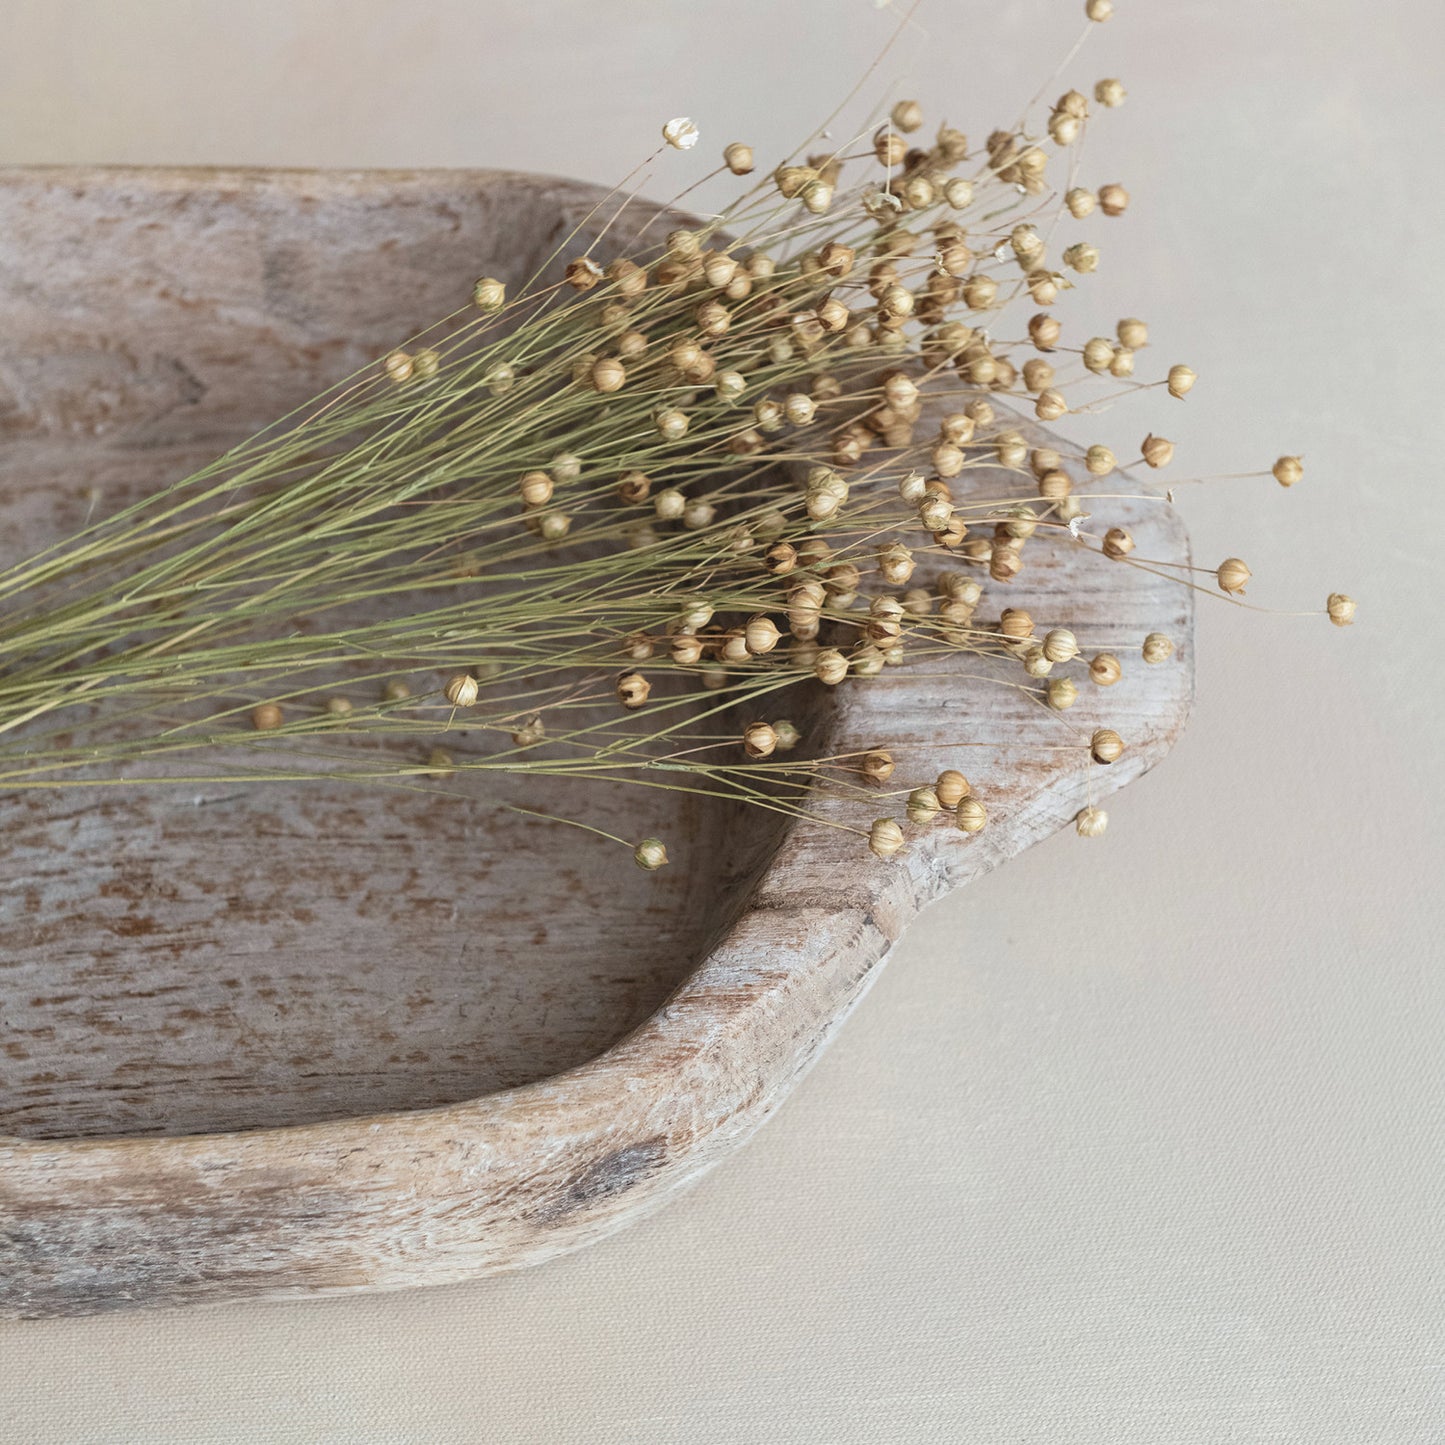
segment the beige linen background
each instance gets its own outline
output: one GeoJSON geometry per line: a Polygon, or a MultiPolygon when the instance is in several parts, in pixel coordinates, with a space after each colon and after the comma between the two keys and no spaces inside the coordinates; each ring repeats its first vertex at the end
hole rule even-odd
{"type": "MultiPolygon", "coordinates": [[[[1103,249],[1102,273],[1073,312],[1084,335],[1126,312],[1150,319],[1159,363],[1187,360],[1202,376],[1193,396],[1106,419],[1116,441],[1157,424],[1180,444],[1179,475],[1255,470],[1286,450],[1306,454],[1307,479],[1289,494],[1264,481],[1181,489],[1201,561],[1239,552],[1256,570],[1253,602],[1317,607],[1335,586],[1361,598],[1356,628],[1202,607],[1196,718],[1171,760],[1114,803],[1106,840],[1054,839],[924,917],[823,1063],[757,1141],[670,1210],[598,1248],[533,1272],[432,1293],[0,1327],[0,1441],[15,1442],[915,1441],[1427,1445],[1445,1440],[1442,1172],[1445,1120],[1440,681],[1441,189],[1445,23],[1438,0],[1121,0],[1065,80],[1120,75],[1131,99],[1091,128],[1085,178],[1129,185],[1131,216],[1086,228],[1103,249]]],[[[784,151],[856,81],[899,14],[865,0],[551,0],[5,0],[0,5],[0,161],[517,166],[612,181],[652,147],[667,116],[695,116],[709,156],[734,137],[784,151]]],[[[1082,28],[1080,0],[930,1],[863,92],[870,103],[914,92],[973,134],[1017,113],[1082,28]]],[[[697,157],[669,156],[651,189],[668,194],[705,168],[697,157]]]]}

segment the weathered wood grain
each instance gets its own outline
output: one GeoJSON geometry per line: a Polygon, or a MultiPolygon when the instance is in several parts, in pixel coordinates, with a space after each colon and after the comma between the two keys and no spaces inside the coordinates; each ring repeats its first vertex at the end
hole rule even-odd
{"type": "MultiPolygon", "coordinates": [[[[1068,715],[1042,713],[1036,697],[978,683],[963,664],[898,671],[815,704],[839,752],[887,741],[912,781],[958,765],[990,806],[990,827],[972,838],[939,823],[884,866],[851,835],[655,794],[567,802],[635,833],[664,832],[679,867],[645,877],[577,833],[499,816],[476,803],[275,784],[231,794],[0,799],[0,1314],[72,1313],[120,1306],[437,1283],[533,1262],[588,1242],[661,1202],[746,1138],[773,1110],[842,1022],[914,911],[1056,829],[1163,756],[1184,723],[1193,679],[1190,594],[1126,568],[1042,551],[1009,590],[1041,620],[1071,624],[1089,648],[1130,648],[1118,687],[1088,689],[1068,715]],[[1130,742],[1111,769],[1087,763],[1088,732],[1107,722],[1130,742]],[[1131,650],[1154,628],[1180,643],[1173,662],[1147,669],[1131,650]]],[[[191,468],[452,307],[476,273],[522,278],[588,210],[596,194],[573,184],[500,173],[16,172],[0,173],[0,505],[15,552],[191,468]]],[[[1188,544],[1172,510],[1156,503],[1098,503],[1098,513],[1133,530],[1142,556],[1185,558],[1188,544]]]]}

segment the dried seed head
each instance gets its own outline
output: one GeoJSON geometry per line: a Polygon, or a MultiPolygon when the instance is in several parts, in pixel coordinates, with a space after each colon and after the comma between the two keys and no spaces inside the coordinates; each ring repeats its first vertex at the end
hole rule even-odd
{"type": "Polygon", "coordinates": [[[835,686],[843,682],[848,673],[848,661],[841,652],[834,649],[823,649],[818,654],[814,663],[814,671],[818,680],[829,686],[835,686]]]}
{"type": "Polygon", "coordinates": [[[1076,831],[1079,836],[1091,838],[1102,836],[1107,829],[1108,815],[1105,811],[1092,806],[1087,806],[1076,815],[1076,831]]]}
{"type": "Polygon", "coordinates": [[[667,408],[657,413],[653,423],[661,439],[671,442],[679,441],[688,434],[689,422],[686,413],[674,408],[667,408]]]}
{"type": "Polygon", "coordinates": [[[906,809],[908,820],[915,825],[925,825],[931,823],[938,815],[941,810],[941,802],[935,790],[927,786],[913,789],[908,795],[906,809]]]}
{"type": "Polygon", "coordinates": [[[686,508],[686,497],[676,488],[666,488],[653,498],[654,509],[658,518],[665,521],[680,519],[686,508]]]}
{"type": "Polygon", "coordinates": [[[633,469],[620,475],[617,486],[617,496],[626,504],[637,504],[647,499],[651,490],[651,479],[644,473],[633,469]]]}
{"type": "Polygon", "coordinates": [[[655,647],[651,638],[645,633],[633,633],[625,638],[621,649],[622,655],[634,661],[644,661],[652,657],[655,652],[655,647]]]}
{"type": "Polygon", "coordinates": [[[781,751],[791,751],[801,739],[801,735],[798,729],[789,719],[777,720],[773,725],[777,749],[781,751]]]}
{"type": "Polygon", "coordinates": [[[912,577],[915,567],[912,551],[901,542],[894,542],[882,549],[878,555],[878,568],[881,576],[891,586],[902,586],[912,577]]]}
{"type": "Polygon", "coordinates": [[[955,809],[961,801],[971,793],[970,783],[960,771],[948,769],[940,773],[935,783],[933,791],[942,807],[950,810],[955,809]]]}
{"type": "Polygon", "coordinates": [[[1172,461],[1175,452],[1174,444],[1166,439],[1151,434],[1146,435],[1141,448],[1142,455],[1147,464],[1153,468],[1160,468],[1167,465],[1172,461]]]}
{"type": "Polygon", "coordinates": [[[1099,249],[1088,243],[1080,242],[1065,249],[1062,258],[1066,266],[1082,274],[1091,273],[1097,269],[1100,257],[1099,249]]]}
{"type": "Polygon", "coordinates": [[[780,639],[780,632],[774,623],[767,616],[759,614],[751,618],[746,625],[744,636],[747,653],[754,656],[760,656],[772,651],[780,639]]]}
{"type": "Polygon", "coordinates": [[[677,117],[667,122],[662,128],[662,134],[665,142],[668,146],[681,150],[689,150],[697,144],[700,134],[696,125],[687,117],[677,117]]]}
{"type": "Polygon", "coordinates": [[[558,483],[568,484],[578,481],[582,474],[584,464],[581,457],[572,452],[563,452],[555,455],[549,463],[548,470],[558,483]]]}
{"type": "Polygon", "coordinates": [[[1122,666],[1118,657],[1114,653],[1102,652],[1097,654],[1089,661],[1089,678],[1098,686],[1113,686],[1122,678],[1122,666]]]}
{"type": "Polygon", "coordinates": [[[800,392],[787,395],[783,403],[783,411],[788,423],[798,427],[808,426],[813,420],[816,413],[816,404],[811,396],[800,392]]]}
{"type": "Polygon", "coordinates": [[[1008,608],[1003,611],[999,626],[999,630],[1003,636],[1013,641],[1020,641],[1032,635],[1034,626],[1033,619],[1027,611],[1014,608],[1008,608]]]}
{"type": "Polygon", "coordinates": [[[1085,10],[1089,20],[1100,23],[1107,21],[1113,16],[1113,0],[1086,0],[1085,10]]]}
{"type": "Polygon", "coordinates": [[[1067,677],[1050,679],[1047,690],[1047,702],[1051,708],[1062,711],[1071,708],[1077,700],[1078,690],[1072,679],[1067,677]]]}
{"type": "Polygon", "coordinates": [[[1169,659],[1174,650],[1174,644],[1167,635],[1159,632],[1152,632],[1145,637],[1141,650],[1144,661],[1151,664],[1161,663],[1169,659]]]}
{"type": "Polygon", "coordinates": [[[567,283],[579,292],[593,289],[603,278],[603,272],[600,266],[589,257],[577,257],[568,263],[564,272],[567,283]]]}
{"type": "Polygon", "coordinates": [[[717,396],[724,401],[735,401],[745,393],[747,385],[746,378],[737,371],[727,370],[717,374],[714,384],[714,389],[717,396]]]}
{"type": "Polygon", "coordinates": [[[493,277],[482,277],[475,282],[472,293],[473,303],[485,313],[494,313],[502,309],[506,301],[506,289],[503,282],[493,277]]]}
{"type": "Polygon", "coordinates": [[[895,763],[891,754],[885,749],[874,749],[865,754],[861,763],[862,774],[871,782],[880,785],[888,780],[895,770],[895,763]]]}
{"type": "Polygon", "coordinates": [[[1169,369],[1167,380],[1167,387],[1171,395],[1177,398],[1181,398],[1189,392],[1193,387],[1197,378],[1195,372],[1186,365],[1176,364],[1169,369]]]}
{"type": "Polygon", "coordinates": [[[612,393],[621,389],[626,381],[627,374],[623,363],[615,358],[601,358],[593,364],[590,374],[591,385],[600,393],[612,393]]]}
{"type": "Polygon", "coordinates": [[[623,708],[632,709],[640,708],[647,703],[651,689],[651,684],[641,673],[631,672],[621,676],[616,683],[616,695],[623,708]]]}
{"type": "Polygon", "coordinates": [[[1115,527],[1109,529],[1104,536],[1102,548],[1105,555],[1114,560],[1122,560],[1133,551],[1135,544],[1131,534],[1124,528],[1115,527]]]}
{"type": "Polygon", "coordinates": [[[558,541],[565,537],[570,529],[572,519],[569,514],[554,511],[546,514],[540,520],[538,530],[544,539],[550,541],[558,541]]]}
{"type": "Polygon", "coordinates": [[[955,819],[957,827],[963,832],[971,834],[980,832],[987,824],[987,811],[983,803],[974,796],[966,796],[958,803],[955,810],[955,819]]]}
{"type": "Polygon", "coordinates": [[[949,180],[944,187],[944,199],[951,208],[959,210],[965,209],[973,202],[974,188],[972,182],[964,178],[959,177],[949,180]]]}
{"type": "Polygon", "coordinates": [[[755,759],[765,758],[773,754],[778,745],[778,737],[774,728],[766,722],[758,721],[749,724],[744,730],[742,739],[744,750],[748,757],[755,759]]]}
{"type": "Polygon", "coordinates": [[[1092,213],[1096,204],[1096,197],[1092,191],[1082,187],[1072,187],[1065,194],[1065,205],[1073,218],[1082,220],[1092,213]]]}
{"type": "Polygon", "coordinates": [[[414,369],[414,358],[408,353],[402,350],[392,351],[385,359],[384,366],[389,378],[394,382],[400,384],[410,379],[414,369]]]}
{"type": "Polygon", "coordinates": [[[752,172],[755,164],[753,150],[749,145],[739,142],[734,142],[727,145],[723,152],[724,161],[730,171],[735,175],[746,175],[752,172]]]}
{"type": "Polygon", "coordinates": [[[1062,663],[1067,662],[1078,656],[1080,650],[1075,636],[1072,631],[1064,628],[1055,628],[1046,633],[1042,642],[1042,649],[1045,657],[1052,663],[1062,663]]]}
{"type": "Polygon", "coordinates": [[[873,823],[870,830],[868,845],[871,851],[880,858],[886,859],[894,856],[903,848],[905,840],[902,829],[897,822],[889,818],[878,818],[873,823]]]}
{"type": "Polygon", "coordinates": [[[1246,586],[1252,575],[1249,568],[1240,558],[1227,558],[1219,567],[1216,574],[1219,587],[1227,594],[1236,595],[1243,595],[1246,586]]]}
{"type": "Polygon", "coordinates": [[[283,722],[283,714],[281,708],[272,702],[256,706],[251,712],[250,719],[253,728],[258,731],[267,731],[279,728],[283,722]]]}
{"type": "Polygon", "coordinates": [[[920,104],[915,100],[900,100],[893,108],[890,114],[891,123],[900,131],[911,134],[922,126],[924,117],[920,104]]]}
{"type": "Polygon", "coordinates": [[[382,699],[389,702],[402,701],[408,699],[413,695],[408,683],[399,679],[393,679],[387,681],[382,690],[382,699]]]}
{"type": "Polygon", "coordinates": [[[1054,317],[1046,313],[1038,313],[1031,318],[1028,324],[1029,337],[1039,351],[1051,351],[1060,338],[1062,328],[1060,322],[1054,317]]]}
{"type": "Polygon", "coordinates": [[[1097,374],[1107,371],[1114,358],[1116,348],[1107,338],[1093,337],[1085,344],[1082,354],[1083,363],[1088,370],[1097,374]]]}
{"type": "Polygon", "coordinates": [[[470,674],[458,674],[451,677],[445,685],[444,692],[446,699],[452,706],[462,708],[472,706],[477,700],[479,689],[478,681],[470,674]]]}
{"type": "Polygon", "coordinates": [[[1140,349],[1148,345],[1148,329],[1145,322],[1137,318],[1123,318],[1117,324],[1116,331],[1120,344],[1132,350],[1140,349]]]}
{"type": "Polygon", "coordinates": [[[428,379],[435,376],[440,369],[441,359],[439,353],[432,349],[428,348],[420,351],[414,357],[413,371],[415,376],[422,379],[428,379]]]}
{"type": "Polygon", "coordinates": [[[1045,654],[1041,646],[1034,645],[1026,648],[1022,655],[1023,666],[1026,673],[1031,677],[1040,679],[1049,675],[1052,671],[1053,663],[1045,654]]]}
{"type": "Polygon", "coordinates": [[[519,493],[524,504],[530,507],[544,506],[552,497],[554,489],[553,479],[548,473],[541,471],[533,471],[525,474],[520,478],[518,485],[519,493]]]}
{"type": "Polygon", "coordinates": [[[1043,421],[1055,421],[1068,413],[1067,401],[1058,389],[1048,388],[1040,392],[1035,404],[1035,414],[1043,421]]]}
{"type": "Polygon", "coordinates": [[[1125,748],[1123,740],[1116,731],[1106,728],[1094,730],[1091,739],[1091,755],[1095,761],[1101,764],[1111,764],[1121,756],[1125,748]]]}
{"type": "Polygon", "coordinates": [[[1281,486],[1288,488],[1301,480],[1303,474],[1302,459],[1297,456],[1282,456],[1273,464],[1272,473],[1281,486]]]}
{"type": "Polygon", "coordinates": [[[1094,93],[1096,101],[1108,108],[1116,108],[1124,103],[1126,96],[1126,91],[1121,81],[1115,78],[1106,78],[1097,82],[1094,93]]]}
{"type": "Polygon", "coordinates": [[[1357,606],[1356,600],[1347,594],[1331,593],[1327,601],[1327,614],[1334,625],[1342,627],[1351,625],[1355,617],[1357,606]]]}
{"type": "Polygon", "coordinates": [[[1049,388],[1055,377],[1055,369],[1051,363],[1041,357],[1035,357],[1025,362],[1022,369],[1022,376],[1026,390],[1037,393],[1049,388]]]}
{"type": "Polygon", "coordinates": [[[701,640],[692,633],[680,632],[673,637],[670,644],[670,654],[672,661],[680,666],[692,667],[701,660],[704,648],[701,640]]]}
{"type": "Polygon", "coordinates": [[[652,836],[642,840],[636,847],[633,856],[637,865],[645,871],[657,871],[669,862],[666,848],[662,841],[652,836]]]}
{"type": "Polygon", "coordinates": [[[1105,216],[1116,217],[1124,213],[1128,206],[1130,198],[1128,191],[1121,185],[1116,183],[1110,183],[1100,187],[1098,194],[1099,205],[1105,216]]]}

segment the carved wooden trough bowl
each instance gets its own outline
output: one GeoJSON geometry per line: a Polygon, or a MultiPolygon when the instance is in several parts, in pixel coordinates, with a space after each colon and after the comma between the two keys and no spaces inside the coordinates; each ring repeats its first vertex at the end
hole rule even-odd
{"type": "MultiPolygon", "coordinates": [[[[1012,592],[1041,619],[1068,620],[1090,648],[1131,648],[1156,628],[1179,644],[1169,665],[1127,665],[1122,683],[1046,720],[1067,752],[1005,743],[1041,737],[1038,700],[934,668],[914,677],[908,668],[816,704],[834,751],[863,749],[886,737],[917,782],[960,765],[990,809],[990,827],[973,837],[939,824],[883,865],[846,834],[656,793],[608,799],[614,832],[665,835],[678,866],[646,876],[582,833],[401,794],[267,783],[239,791],[0,795],[0,1315],[60,1315],[135,1305],[326,1293],[448,1282],[537,1262],[597,1239],[655,1207],[737,1147],[771,1114],[833,1035],[916,910],[1052,832],[1160,759],[1184,724],[1192,686],[1190,593],[1137,571],[1058,551],[1024,571],[1012,592]],[[1125,735],[1129,750],[1109,769],[1087,764],[1088,732],[1105,722],[1125,735]]],[[[0,174],[0,498],[7,558],[63,535],[88,514],[187,472],[453,307],[477,273],[521,280],[589,209],[597,193],[577,184],[494,172],[362,173],[14,170],[0,174]]],[[[1169,506],[1101,501],[1099,512],[1132,528],[1144,557],[1185,559],[1187,539],[1169,506]]]]}

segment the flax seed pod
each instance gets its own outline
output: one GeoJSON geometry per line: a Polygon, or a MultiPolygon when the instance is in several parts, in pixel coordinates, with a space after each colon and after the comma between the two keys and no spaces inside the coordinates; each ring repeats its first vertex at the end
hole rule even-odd
{"type": "Polygon", "coordinates": [[[1091,738],[1091,755],[1096,762],[1107,765],[1117,761],[1122,755],[1125,749],[1125,744],[1117,732],[1106,727],[1094,731],[1091,738]]]}
{"type": "Polygon", "coordinates": [[[1171,463],[1175,451],[1174,444],[1166,439],[1151,434],[1146,435],[1141,448],[1141,454],[1148,465],[1152,468],[1161,468],[1171,463]]]}
{"type": "Polygon", "coordinates": [[[533,471],[525,474],[519,479],[518,490],[524,504],[529,507],[541,507],[551,500],[554,489],[553,479],[548,473],[541,471],[533,471]]]}
{"type": "Polygon", "coordinates": [[[764,721],[752,722],[743,731],[742,742],[746,755],[753,759],[761,759],[772,755],[778,746],[778,737],[773,727],[764,721]]]}
{"type": "Polygon", "coordinates": [[[668,857],[666,848],[662,841],[654,837],[644,838],[636,847],[633,854],[636,865],[645,871],[657,871],[668,864],[668,857]]]}
{"type": "Polygon", "coordinates": [[[1357,601],[1347,594],[1331,593],[1327,600],[1327,614],[1332,624],[1341,627],[1352,625],[1357,611],[1357,601]]]}
{"type": "Polygon", "coordinates": [[[1043,421],[1055,421],[1068,413],[1068,403],[1061,392],[1051,387],[1040,392],[1035,403],[1035,414],[1043,421]]]}
{"type": "Polygon", "coordinates": [[[1045,657],[1052,663],[1065,663],[1078,656],[1080,650],[1075,635],[1069,629],[1055,628],[1046,633],[1042,642],[1042,649],[1045,657]]]}
{"type": "Polygon", "coordinates": [[[890,778],[895,770],[895,762],[890,752],[885,749],[874,749],[866,753],[861,762],[861,770],[865,778],[873,784],[880,786],[890,778]]]}
{"type": "Polygon", "coordinates": [[[969,782],[961,772],[953,769],[946,769],[939,774],[935,782],[933,790],[941,806],[946,809],[954,810],[962,800],[970,794],[971,790],[969,782]]]}
{"type": "Polygon", "coordinates": [[[631,672],[620,677],[616,685],[616,694],[622,706],[630,710],[640,708],[646,704],[651,690],[651,684],[641,673],[631,672]]]}
{"type": "Polygon", "coordinates": [[[1100,374],[1108,370],[1115,356],[1115,347],[1107,338],[1093,337],[1085,344],[1082,355],[1083,363],[1089,371],[1100,374]]]}
{"type": "Polygon", "coordinates": [[[878,555],[878,568],[881,576],[891,586],[901,586],[909,581],[915,569],[912,551],[901,542],[894,542],[881,549],[878,555]]]}
{"type": "Polygon", "coordinates": [[[1091,681],[1099,686],[1106,687],[1115,685],[1122,678],[1122,666],[1116,654],[1101,651],[1089,661],[1089,673],[1091,681]]]}
{"type": "Polygon", "coordinates": [[[620,500],[628,504],[637,504],[647,499],[651,489],[651,480],[646,474],[635,470],[630,470],[620,475],[617,486],[617,494],[620,500]]]}
{"type": "Polygon", "coordinates": [[[780,633],[775,624],[766,615],[758,614],[749,620],[744,631],[744,640],[747,653],[753,656],[765,655],[774,649],[780,639],[780,633]]]}
{"type": "Polygon", "coordinates": [[[849,671],[848,660],[843,654],[835,649],[822,649],[817,655],[814,665],[814,672],[819,681],[829,686],[836,686],[844,681],[849,671]]]}
{"type": "Polygon", "coordinates": [[[1099,207],[1107,217],[1116,217],[1123,214],[1127,208],[1130,200],[1129,193],[1122,185],[1111,183],[1100,187],[1098,193],[1099,207]]]}
{"type": "Polygon", "coordinates": [[[1101,104],[1109,108],[1115,108],[1123,104],[1126,97],[1126,92],[1123,85],[1119,80],[1112,78],[1105,78],[1096,83],[1095,90],[1095,99],[1101,104]]]}
{"type": "Polygon", "coordinates": [[[1075,823],[1078,836],[1090,838],[1102,836],[1108,827],[1108,813],[1093,806],[1087,806],[1076,815],[1075,823]]]}
{"type": "Polygon", "coordinates": [[[956,826],[965,833],[973,834],[982,831],[987,822],[987,811],[983,803],[975,797],[967,796],[960,800],[955,809],[955,818],[956,826]]]}
{"type": "Polygon", "coordinates": [[[1155,664],[1167,661],[1174,651],[1174,644],[1167,635],[1159,632],[1152,632],[1145,637],[1141,650],[1145,663],[1155,664]]]}
{"type": "Polygon", "coordinates": [[[680,666],[693,666],[700,662],[705,648],[700,639],[692,633],[680,632],[670,640],[670,655],[673,662],[680,666]]]}
{"type": "Polygon", "coordinates": [[[1058,342],[1062,330],[1061,323],[1054,317],[1046,313],[1038,313],[1029,320],[1028,330],[1031,341],[1039,351],[1051,351],[1058,342]]]}
{"type": "Polygon", "coordinates": [[[1193,387],[1197,378],[1196,373],[1186,365],[1178,364],[1170,368],[1167,379],[1167,389],[1172,396],[1182,399],[1193,387]]]}
{"type": "Polygon", "coordinates": [[[472,293],[473,304],[484,313],[494,313],[502,309],[506,301],[506,289],[504,283],[492,277],[483,277],[475,282],[472,293]]]}
{"type": "Polygon", "coordinates": [[[1054,710],[1063,711],[1072,707],[1078,699],[1078,689],[1072,679],[1067,677],[1051,678],[1046,691],[1047,704],[1054,710]]]}
{"type": "Polygon", "coordinates": [[[903,848],[905,841],[903,831],[897,822],[888,818],[877,818],[871,826],[868,843],[869,848],[878,858],[885,859],[893,857],[903,848]]]}
{"type": "Polygon", "coordinates": [[[250,719],[253,729],[257,731],[267,731],[274,730],[282,726],[284,719],[281,707],[273,703],[266,703],[257,706],[250,712],[250,719]]]}
{"type": "Polygon", "coordinates": [[[1135,544],[1131,535],[1126,529],[1115,527],[1108,530],[1103,538],[1102,549],[1107,557],[1114,560],[1122,560],[1133,551],[1135,544]]]}
{"type": "Polygon", "coordinates": [[[1281,456],[1273,465],[1272,474],[1280,485],[1287,488],[1292,486],[1301,480],[1303,473],[1302,460],[1297,456],[1281,456]]]}
{"type": "Polygon", "coordinates": [[[800,730],[790,720],[782,719],[776,721],[773,725],[777,749],[784,752],[793,750],[801,739],[800,730]]]}
{"type": "Polygon", "coordinates": [[[615,358],[601,358],[593,364],[590,374],[591,385],[600,393],[607,394],[616,392],[624,386],[627,376],[626,370],[622,362],[615,358]]]}
{"type": "Polygon", "coordinates": [[[1218,584],[1221,590],[1230,595],[1243,595],[1251,576],[1250,568],[1239,558],[1227,558],[1218,568],[1216,574],[1218,584]]]}
{"type": "Polygon", "coordinates": [[[476,702],[479,691],[477,680],[469,674],[457,674],[450,678],[445,685],[444,694],[448,703],[457,708],[468,708],[476,702]]]}

